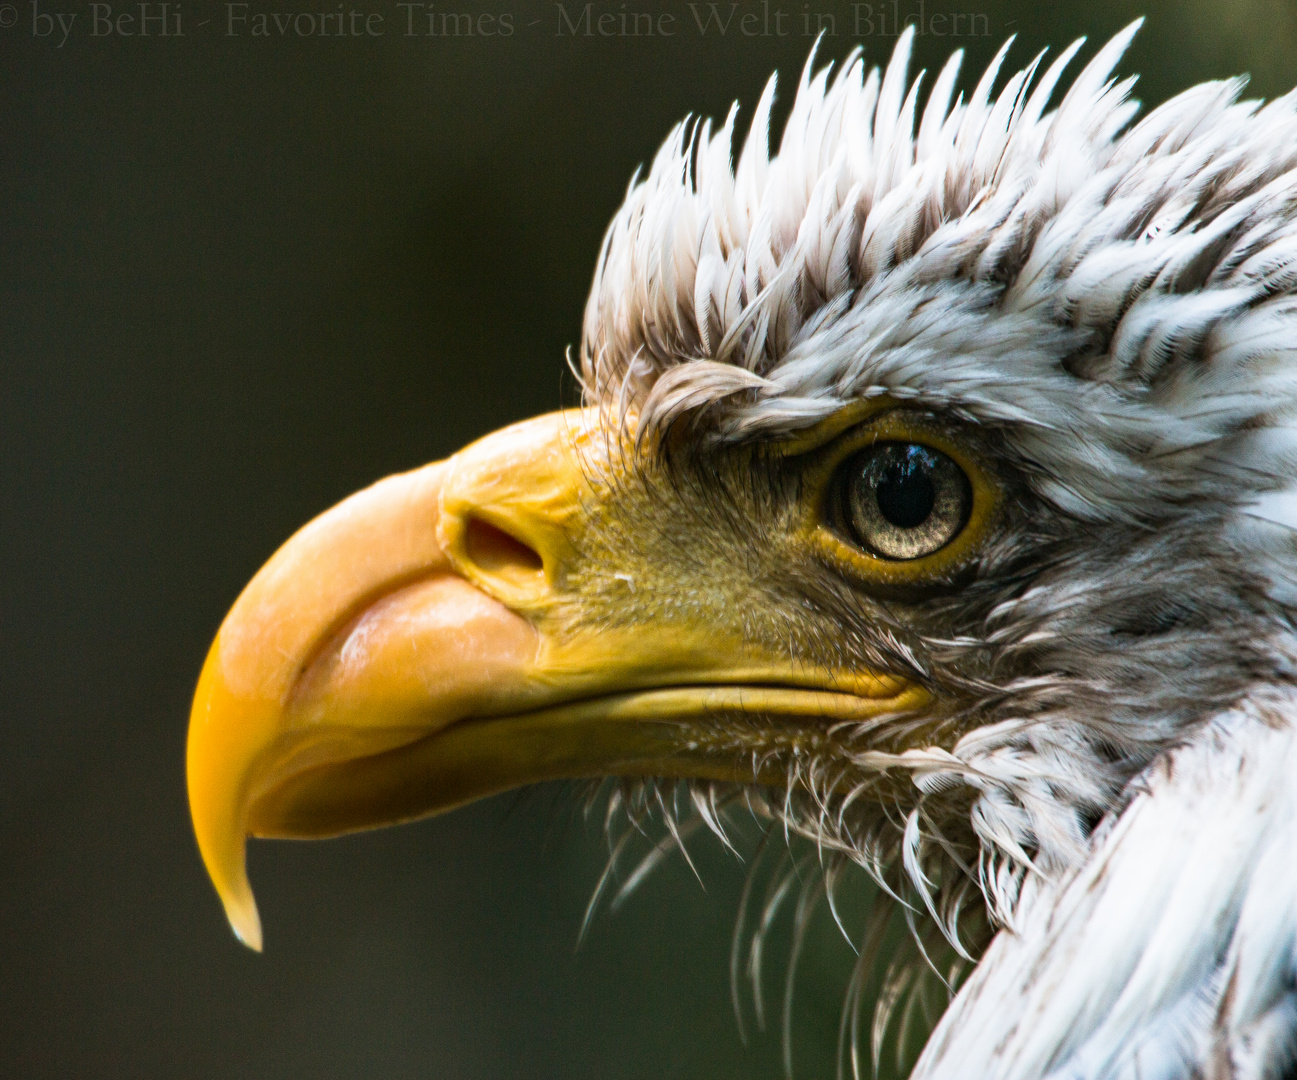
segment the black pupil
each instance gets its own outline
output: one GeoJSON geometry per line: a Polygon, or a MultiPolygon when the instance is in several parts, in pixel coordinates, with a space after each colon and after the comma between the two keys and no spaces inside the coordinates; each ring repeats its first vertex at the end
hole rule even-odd
{"type": "Polygon", "coordinates": [[[922,447],[912,445],[905,448],[902,458],[889,464],[876,488],[876,497],[879,510],[887,521],[900,528],[913,528],[923,523],[932,512],[935,500],[935,492],[931,479],[933,463],[922,447]]]}

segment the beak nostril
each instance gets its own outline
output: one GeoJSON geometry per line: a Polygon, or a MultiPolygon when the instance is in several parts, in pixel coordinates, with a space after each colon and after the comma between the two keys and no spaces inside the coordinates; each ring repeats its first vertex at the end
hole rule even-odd
{"type": "Polygon", "coordinates": [[[464,541],[464,551],[470,561],[483,571],[493,573],[510,570],[538,573],[544,568],[542,558],[534,548],[496,526],[472,515],[465,524],[464,541]]]}

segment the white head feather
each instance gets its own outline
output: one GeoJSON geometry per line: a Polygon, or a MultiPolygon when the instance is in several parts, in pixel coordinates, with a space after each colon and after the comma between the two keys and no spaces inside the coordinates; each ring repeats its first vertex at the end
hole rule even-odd
{"type": "MultiPolygon", "coordinates": [[[[735,109],[715,134],[709,123],[678,125],[611,222],[585,314],[580,373],[588,395],[644,432],[687,423],[706,446],[787,437],[863,397],[887,394],[992,431],[1047,549],[1021,584],[997,596],[976,639],[928,645],[981,650],[1012,673],[984,714],[954,745],[913,748],[893,761],[911,774],[917,797],[960,783],[973,791],[970,825],[984,848],[982,888],[1004,930],[934,1036],[917,1077],[1278,1077],[1297,1046],[1297,886],[1294,826],[1297,754],[1289,720],[1296,715],[1297,487],[1297,95],[1270,102],[1238,101],[1242,80],[1200,84],[1133,124],[1132,80],[1110,77],[1139,24],[1106,43],[1049,110],[1077,41],[1036,80],[1040,56],[993,93],[1007,42],[966,101],[952,98],[960,54],[942,68],[915,129],[921,77],[908,84],[909,30],[882,75],[853,53],[835,77],[807,63],[776,155],[766,149],[773,77],[732,167],[735,109]]],[[[903,849],[919,892],[925,892],[917,808],[907,823],[903,849]]]]}

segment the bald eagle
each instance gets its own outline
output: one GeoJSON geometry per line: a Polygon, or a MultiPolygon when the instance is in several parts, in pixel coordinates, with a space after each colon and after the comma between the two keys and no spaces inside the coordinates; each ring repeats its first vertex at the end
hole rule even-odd
{"type": "Polygon", "coordinates": [[[807,61],[776,154],[767,149],[773,78],[740,140],[735,120],[678,125],[612,220],[599,255],[576,362],[584,405],[502,429],[447,459],[373,484],[305,526],[254,577],[223,622],[199,677],[187,745],[188,790],[199,848],[236,935],[257,950],[263,934],[244,866],[246,837],[322,837],[417,818],[540,780],[614,777],[612,799],[643,806],[668,783],[719,834],[735,801],[815,844],[827,867],[860,866],[874,879],[878,905],[905,912],[921,967],[948,978],[952,994],[911,1073],[922,1080],[1269,1078],[1297,1075],[1297,96],[1240,101],[1241,79],[1196,85],[1138,120],[1131,79],[1112,75],[1138,24],[1109,40],[1066,88],[1061,78],[1083,43],[997,83],[1007,43],[966,98],[954,95],[959,53],[938,74],[921,110],[907,30],[882,73],[853,53],[835,72],[807,61]]]}

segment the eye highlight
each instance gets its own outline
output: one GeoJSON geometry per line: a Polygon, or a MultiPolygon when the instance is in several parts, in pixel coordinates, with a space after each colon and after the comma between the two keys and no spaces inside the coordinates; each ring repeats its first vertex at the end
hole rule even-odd
{"type": "Polygon", "coordinates": [[[833,482],[835,515],[842,530],[859,546],[881,558],[899,561],[917,559],[940,550],[961,532],[969,520],[973,502],[972,486],[966,474],[949,456],[927,445],[895,441],[875,442],[847,459],[838,469],[833,482]]]}

